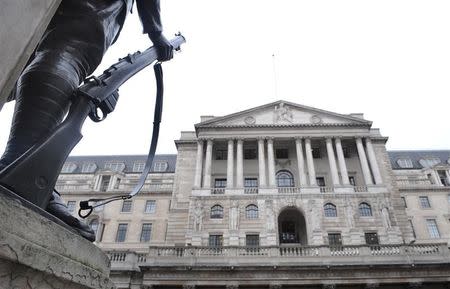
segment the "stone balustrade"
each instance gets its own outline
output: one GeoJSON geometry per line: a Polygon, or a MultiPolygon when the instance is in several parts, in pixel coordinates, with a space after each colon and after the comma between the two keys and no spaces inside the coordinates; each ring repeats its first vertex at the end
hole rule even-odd
{"type": "MultiPolygon", "coordinates": [[[[94,190],[93,185],[84,183],[78,184],[56,184],[55,189],[61,192],[89,192],[94,190]]],[[[150,183],[148,184],[144,184],[141,190],[151,192],[169,192],[173,190],[173,183],[163,184],[165,183],[159,184],[154,184],[150,183]]],[[[128,191],[132,190],[135,186],[137,182],[131,182],[129,183],[121,183],[118,188],[112,189],[115,191],[128,191]]]]}
{"type": "Polygon", "coordinates": [[[294,265],[298,266],[338,264],[395,264],[448,263],[450,252],[446,244],[417,244],[411,245],[399,244],[391,245],[363,245],[329,246],[298,246],[290,245],[253,247],[239,246],[217,247],[149,247],[149,253],[119,252],[115,251],[107,252],[112,264],[112,269],[117,268],[130,267],[134,268],[145,266],[190,266],[210,264],[216,266],[226,266],[231,264],[235,266],[252,264],[257,265],[294,265]],[[133,264],[124,264],[128,262],[133,264]]]}

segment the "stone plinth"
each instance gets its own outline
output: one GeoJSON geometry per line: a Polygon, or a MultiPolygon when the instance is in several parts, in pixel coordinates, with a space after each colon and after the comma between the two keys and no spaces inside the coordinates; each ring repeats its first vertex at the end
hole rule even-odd
{"type": "Polygon", "coordinates": [[[101,250],[69,229],[48,219],[30,208],[22,205],[21,201],[9,197],[0,186],[0,289],[12,288],[45,289],[61,288],[70,289],[86,288],[107,289],[115,288],[109,278],[109,259],[101,250]]]}

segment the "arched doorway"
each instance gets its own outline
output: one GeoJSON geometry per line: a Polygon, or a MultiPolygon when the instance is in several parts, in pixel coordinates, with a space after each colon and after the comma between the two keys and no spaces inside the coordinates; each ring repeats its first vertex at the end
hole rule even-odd
{"type": "Polygon", "coordinates": [[[302,213],[295,207],[289,207],[284,209],[283,209],[279,215],[278,220],[279,242],[281,244],[296,244],[307,245],[307,235],[306,224],[305,219],[302,213]]]}

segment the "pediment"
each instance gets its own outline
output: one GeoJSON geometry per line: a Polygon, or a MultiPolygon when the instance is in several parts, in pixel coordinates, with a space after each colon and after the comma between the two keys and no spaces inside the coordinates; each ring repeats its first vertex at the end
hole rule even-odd
{"type": "Polygon", "coordinates": [[[347,126],[370,125],[371,122],[354,116],[339,114],[332,112],[318,109],[284,101],[278,101],[269,104],[221,117],[216,117],[197,124],[196,127],[222,127],[259,126],[347,126]]]}

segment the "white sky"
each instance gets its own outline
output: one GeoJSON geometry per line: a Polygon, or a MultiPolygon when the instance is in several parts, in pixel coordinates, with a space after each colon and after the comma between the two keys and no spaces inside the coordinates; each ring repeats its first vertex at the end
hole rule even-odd
{"type": "MultiPolygon", "coordinates": [[[[187,39],[182,51],[169,63],[165,63],[165,99],[158,153],[176,153],[174,139],[179,139],[180,131],[193,130],[201,115],[224,115],[251,108],[281,99],[343,114],[362,112],[385,136],[389,136],[388,149],[450,149],[450,123],[448,115],[450,108],[450,1],[379,0],[369,1],[231,0],[161,0],[163,21],[166,35],[170,38],[180,30],[187,39]],[[275,75],[272,54],[275,54],[275,75]]],[[[84,137],[73,151],[75,155],[110,154],[146,154],[148,149],[151,133],[155,89],[153,71],[149,68],[122,86],[116,110],[103,123],[97,124],[87,120],[83,131],[84,137]]],[[[135,12],[129,16],[119,41],[109,50],[96,74],[100,73],[120,57],[151,45],[143,34],[135,12]]],[[[13,105],[9,102],[0,113],[0,151],[4,149],[8,135],[13,105]]]]}

